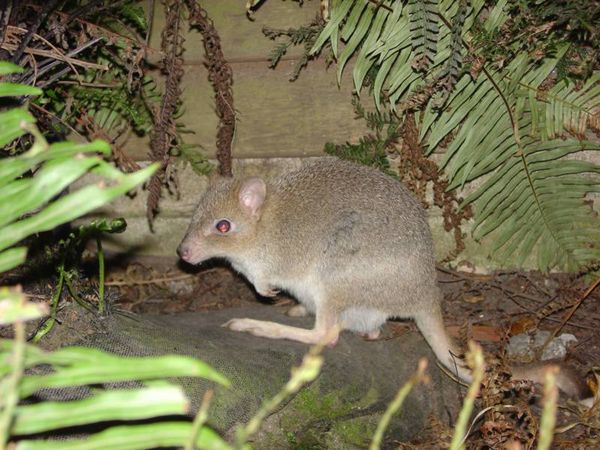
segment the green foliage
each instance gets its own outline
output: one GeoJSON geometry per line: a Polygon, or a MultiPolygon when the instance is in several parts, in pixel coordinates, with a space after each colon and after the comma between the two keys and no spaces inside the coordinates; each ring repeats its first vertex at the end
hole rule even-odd
{"type": "Polygon", "coordinates": [[[458,80],[462,70],[463,60],[463,50],[462,33],[467,11],[467,0],[461,0],[458,9],[453,19],[450,45],[450,54],[438,76],[437,83],[441,88],[438,92],[433,94],[432,101],[432,106],[436,109],[441,109],[446,103],[458,80]]]}
{"type": "MultiPolygon", "coordinates": [[[[101,70],[94,67],[83,70],[71,71],[56,79],[59,83],[42,81],[44,88],[44,94],[35,102],[53,115],[55,131],[62,135],[70,129],[93,139],[102,133],[112,137],[120,136],[127,128],[140,135],[148,133],[153,125],[152,108],[158,103],[160,93],[153,78],[144,74],[143,59],[146,51],[145,44],[139,34],[147,31],[146,15],[138,0],[129,0],[97,11],[92,7],[84,22],[77,19],[66,22],[62,44],[74,46],[91,39],[101,37],[100,45],[91,46],[81,55],[88,61],[106,68],[101,70]]],[[[68,17],[76,7],[67,1],[58,11],[68,17]]],[[[51,27],[52,20],[42,22],[42,27],[51,27]]]]}
{"type": "Polygon", "coordinates": [[[76,230],[69,233],[68,237],[59,241],[57,246],[45,249],[49,260],[58,255],[58,262],[56,269],[58,278],[50,304],[51,309],[50,316],[38,329],[31,340],[37,344],[55,325],[59,304],[65,284],[69,295],[81,306],[89,310],[91,308],[77,293],[73,283],[79,278],[79,271],[77,266],[80,262],[80,257],[83,247],[90,238],[95,238],[97,243],[98,271],[98,314],[104,314],[106,309],[104,298],[104,255],[100,239],[100,235],[104,233],[120,233],[125,231],[127,224],[123,218],[118,218],[113,220],[97,219],[86,225],[82,225],[76,230]]]}
{"type": "MultiPolygon", "coordinates": [[[[136,424],[111,427],[86,439],[51,441],[35,439],[35,434],[71,427],[115,421],[134,421],[165,416],[183,415],[189,412],[189,401],[179,386],[161,380],[167,377],[202,377],[225,386],[229,386],[229,381],[203,362],[183,356],[142,357],[138,358],[117,356],[93,348],[67,347],[48,353],[35,346],[25,344],[21,321],[43,316],[44,312],[39,305],[30,304],[18,291],[0,290],[0,310],[12,312],[3,316],[3,324],[14,323],[17,331],[16,340],[0,340],[0,425],[0,445],[3,449],[11,434],[22,438],[16,445],[16,449],[64,449],[68,448],[145,449],[151,446],[183,446],[192,433],[192,424],[185,420],[143,425],[136,424]],[[97,386],[85,399],[58,402],[48,401],[26,404],[19,403],[41,389],[82,386],[97,386]],[[143,381],[145,386],[132,389],[98,389],[98,385],[132,380],[143,381]],[[53,369],[41,375],[25,375],[24,370],[42,366],[53,369]]],[[[195,443],[200,448],[230,448],[217,434],[204,426],[197,435],[195,443]]]]}
{"type": "MultiPolygon", "coordinates": [[[[98,156],[83,156],[87,154],[110,154],[110,147],[102,141],[96,141],[86,144],[63,142],[49,145],[33,124],[35,120],[26,110],[14,109],[0,114],[0,147],[5,147],[13,140],[28,133],[34,138],[29,150],[17,156],[0,159],[0,191],[3,201],[0,205],[0,272],[13,268],[24,261],[26,252],[23,247],[11,247],[32,234],[50,230],[85,214],[130,190],[148,178],[157,167],[151,166],[132,174],[123,174],[98,156]],[[83,187],[64,196],[56,198],[63,190],[86,173],[95,173],[103,181],[83,187]],[[35,172],[34,178],[27,175],[35,172]]],[[[8,90],[5,95],[20,95],[22,89],[8,90]]],[[[5,72],[11,68],[3,61],[0,65],[5,72]]]]}
{"type": "Polygon", "coordinates": [[[97,208],[128,191],[146,179],[155,169],[155,165],[126,176],[96,156],[78,157],[84,153],[111,152],[105,142],[97,141],[87,144],[64,143],[48,145],[39,134],[31,149],[22,155],[0,160],[0,193],[4,200],[0,208],[0,271],[8,270],[23,260],[8,262],[6,250],[26,237],[36,233],[50,230],[97,208]],[[60,198],[53,200],[61,191],[87,172],[95,173],[106,180],[95,185],[89,185],[60,198]],[[31,170],[36,170],[36,178],[22,177],[31,170]],[[33,215],[23,216],[41,207],[44,208],[33,215]],[[108,185],[108,180],[114,184],[108,185]]]}
{"type": "MultiPolygon", "coordinates": [[[[26,343],[24,321],[42,318],[49,313],[47,305],[29,303],[19,289],[0,288],[0,325],[13,325],[15,340],[0,340],[0,448],[5,448],[8,442],[17,449],[83,449],[132,450],[161,447],[191,447],[231,450],[230,446],[205,424],[208,404],[204,404],[194,423],[187,418],[171,419],[189,413],[190,402],[180,387],[163,379],[174,377],[201,377],[226,387],[231,384],[225,377],[202,361],[183,356],[123,357],[92,348],[69,347],[47,352],[26,343]],[[25,402],[42,389],[58,389],[89,386],[91,395],[79,400],[25,402]],[[91,434],[84,438],[54,440],[38,439],[39,432],[51,434],[73,427],[82,427],[83,433],[91,430],[85,426],[92,426],[91,434]],[[132,381],[143,382],[143,387],[116,389],[99,387],[107,384],[132,381]],[[94,434],[94,426],[116,421],[124,423],[94,434]],[[153,419],[149,425],[134,422],[153,419]],[[168,416],[171,421],[157,420],[168,416]]],[[[3,112],[12,119],[0,123],[1,147],[28,133],[32,136],[31,146],[22,154],[0,159],[0,193],[5,201],[0,204],[0,272],[13,268],[25,260],[26,248],[12,246],[31,234],[49,230],[78,217],[124,193],[146,179],[155,169],[154,165],[126,176],[94,154],[110,155],[109,146],[100,140],[85,144],[62,142],[49,145],[34,125],[34,118],[24,109],[3,112]],[[61,192],[85,173],[97,174],[97,182],[61,196],[61,192]]],[[[246,426],[240,427],[236,436],[236,449],[249,449],[246,440],[255,433],[266,416],[281,404],[284,400],[318,375],[323,361],[320,345],[306,355],[302,365],[294,370],[288,383],[276,397],[266,402],[246,426]]],[[[123,219],[108,222],[101,220],[79,228],[59,244],[63,248],[59,271],[59,286],[53,295],[51,317],[34,341],[47,332],[55,319],[63,282],[72,290],[65,264],[66,257],[84,240],[103,232],[121,232],[126,225],[123,219]]],[[[0,90],[11,96],[26,92],[31,95],[39,93],[36,88],[0,85],[0,90]]],[[[0,72],[6,74],[18,71],[16,66],[0,62],[0,72]]]]}
{"type": "MultiPolygon", "coordinates": [[[[89,70],[85,75],[86,83],[95,84],[107,87],[97,87],[73,85],[66,88],[58,88],[48,94],[54,96],[50,101],[54,113],[63,120],[74,127],[80,128],[77,123],[77,119],[80,118],[81,111],[85,111],[98,127],[111,132],[128,126],[139,135],[144,135],[151,130],[153,123],[151,113],[145,106],[144,101],[156,101],[159,97],[154,80],[146,76],[140,86],[141,92],[132,99],[132,94],[122,80],[126,75],[124,67],[115,66],[111,63],[112,70],[104,73],[89,70]]],[[[40,100],[48,103],[48,98],[40,100]]]]}
{"type": "Polygon", "coordinates": [[[509,56],[514,56],[516,52],[526,52],[535,57],[550,53],[565,42],[573,43],[557,68],[557,75],[559,80],[564,78],[587,79],[599,68],[600,52],[600,5],[597,1],[581,0],[521,0],[507,5],[508,17],[503,26],[494,33],[493,39],[482,42],[485,55],[494,55],[494,59],[502,60],[509,56]]]}
{"type": "MultiPolygon", "coordinates": [[[[41,10],[47,8],[47,14],[37,29],[37,34],[45,37],[44,41],[34,38],[30,46],[52,56],[33,60],[31,55],[21,55],[18,62],[28,70],[15,80],[27,84],[35,83],[45,90],[33,102],[33,111],[38,121],[38,126],[50,141],[64,139],[66,135],[76,134],[90,141],[100,138],[109,141],[113,148],[113,158],[119,167],[127,171],[135,170],[136,166],[127,153],[126,146],[131,135],[147,136],[154,127],[155,115],[159,108],[162,93],[157,84],[157,76],[148,71],[147,58],[155,56],[159,52],[147,45],[148,24],[141,0],[128,0],[104,3],[84,2],[60,2],[51,8],[40,0],[14,7],[15,21],[33,26],[41,10]],[[59,58],[51,59],[59,53],[68,53],[77,63],[66,63],[59,58]],[[56,32],[56,23],[60,23],[61,33],[56,32]]],[[[179,152],[179,147],[185,145],[182,136],[186,131],[177,126],[171,154],[185,158],[192,154],[191,150],[179,152]]],[[[206,174],[211,169],[205,155],[195,148],[193,158],[194,169],[206,174]]],[[[14,146],[20,151],[19,142],[14,146]]]]}
{"type": "Polygon", "coordinates": [[[120,15],[126,23],[132,24],[135,29],[140,32],[145,32],[148,28],[145,11],[141,4],[136,1],[128,1],[130,2],[125,2],[119,7],[119,11],[120,15]]]}
{"type": "MultiPolygon", "coordinates": [[[[150,446],[182,446],[192,437],[192,423],[186,421],[112,427],[85,440],[48,441],[36,439],[35,434],[71,427],[114,421],[132,421],[158,417],[187,414],[190,403],[179,386],[162,381],[163,378],[185,376],[202,377],[225,386],[229,385],[228,380],[205,363],[184,356],[169,356],[134,358],[117,356],[89,348],[64,348],[48,353],[25,342],[24,321],[43,317],[47,311],[47,306],[29,303],[19,290],[0,288],[0,325],[14,325],[15,340],[0,340],[0,448],[4,448],[11,437],[18,435],[22,438],[14,447],[18,449],[59,449],[71,448],[144,449],[150,446]],[[143,387],[134,389],[95,389],[86,399],[62,402],[45,401],[28,404],[21,403],[41,389],[99,385],[133,380],[146,382],[143,387]],[[36,374],[42,365],[50,370],[36,374]],[[34,374],[25,374],[25,370],[33,370],[34,374]]],[[[0,144],[2,148],[29,132],[34,137],[30,148],[21,155],[0,159],[0,194],[4,200],[0,206],[0,272],[11,269],[24,261],[26,253],[25,247],[11,247],[29,235],[48,230],[78,217],[126,192],[149,177],[155,169],[154,165],[126,176],[98,157],[89,154],[111,154],[108,145],[100,141],[84,144],[63,142],[49,145],[33,124],[34,120],[25,110],[12,110],[2,114],[24,119],[3,121],[0,144]],[[58,195],[85,173],[95,173],[100,181],[63,196],[58,195]]],[[[81,229],[63,244],[67,247],[93,233],[123,230],[125,221],[112,222],[99,221],[81,229]]],[[[219,436],[204,426],[196,435],[194,442],[199,447],[229,449],[219,436]]],[[[38,89],[2,84],[0,90],[4,95],[37,94],[38,89]]],[[[12,65],[0,61],[0,73],[9,73],[19,71],[12,65]]]]}
{"type": "Polygon", "coordinates": [[[324,150],[328,154],[336,156],[342,159],[350,160],[358,163],[375,167],[391,176],[398,177],[391,169],[389,161],[387,157],[388,150],[392,149],[398,141],[400,137],[399,123],[391,118],[389,114],[366,112],[355,98],[353,104],[358,117],[365,119],[368,127],[374,132],[360,138],[357,144],[347,142],[343,144],[326,143],[324,150]]]}
{"type": "MultiPolygon", "coordinates": [[[[376,5],[364,0],[342,0],[334,4],[330,19],[311,51],[316,52],[328,41],[338,56],[338,77],[351,56],[356,56],[352,74],[356,91],[360,92],[367,81],[378,110],[388,109],[402,118],[407,111],[417,110],[421,144],[429,155],[435,151],[443,153],[442,165],[450,182],[448,189],[455,189],[480,178],[484,182],[463,203],[475,205],[476,238],[495,232],[495,252],[510,265],[514,260],[519,266],[533,253],[540,269],[584,270],[600,260],[600,223],[584,200],[586,194],[599,191],[596,174],[600,171],[598,165],[571,158],[579,152],[600,149],[600,143],[586,140],[586,131],[600,129],[600,72],[596,71],[583,82],[574,83],[564,68],[572,45],[563,44],[550,32],[546,38],[539,29],[541,45],[508,32],[506,26],[515,23],[513,4],[505,0],[494,1],[488,8],[485,1],[440,0],[437,5],[440,19],[435,50],[435,2],[431,0],[404,2],[383,1],[376,5]],[[468,52],[469,73],[460,66],[466,48],[468,52]],[[340,39],[346,44],[341,54],[336,51],[340,39]]],[[[523,11],[540,11],[547,2],[521,2],[523,11]]],[[[560,1],[548,17],[574,10],[560,1]]],[[[366,145],[361,141],[357,146],[346,146],[346,154],[366,145]]],[[[587,5],[587,10],[594,18],[598,8],[587,5]]],[[[585,20],[578,25],[585,28],[585,20]]]]}
{"type": "Polygon", "coordinates": [[[176,155],[181,157],[189,163],[194,172],[200,175],[208,175],[214,170],[215,166],[207,160],[206,156],[202,151],[198,149],[198,146],[193,145],[181,144],[176,155]]]}
{"type": "Polygon", "coordinates": [[[291,28],[286,30],[264,27],[262,31],[264,35],[273,40],[284,39],[276,45],[271,52],[270,57],[270,68],[276,67],[282,57],[286,54],[290,47],[301,45],[303,46],[303,53],[300,58],[295,64],[290,80],[293,81],[298,78],[302,69],[305,68],[312,56],[310,52],[316,40],[323,28],[324,24],[321,20],[316,19],[309,24],[295,29],[291,28]]]}
{"type": "Polygon", "coordinates": [[[438,30],[438,0],[409,0],[408,4],[410,12],[409,16],[410,24],[410,31],[412,35],[412,41],[411,43],[414,59],[412,64],[414,68],[420,71],[426,71],[432,62],[436,53],[436,49],[438,30]]]}
{"type": "MultiPolygon", "coordinates": [[[[198,448],[232,450],[230,446],[213,431],[202,423],[198,430],[189,420],[182,419],[175,422],[172,417],[189,413],[189,402],[180,387],[161,380],[167,377],[202,377],[224,386],[229,386],[229,380],[203,362],[185,356],[123,357],[92,348],[68,347],[47,353],[34,345],[26,344],[22,321],[41,317],[46,313],[43,307],[28,302],[20,292],[0,288],[0,310],[8,313],[1,316],[2,324],[14,323],[16,333],[15,340],[0,340],[0,435],[0,445],[2,449],[12,435],[21,437],[14,448],[35,450],[82,449],[132,450],[162,447],[182,447],[191,441],[198,448]],[[19,403],[42,389],[68,388],[78,386],[95,387],[85,399],[56,402],[46,401],[29,404],[19,403]],[[84,438],[56,440],[35,440],[36,433],[51,433],[65,428],[99,424],[114,421],[125,422],[121,425],[113,426],[84,438]],[[125,381],[143,381],[143,387],[109,390],[97,387],[105,384],[125,381]],[[154,421],[149,424],[127,424],[126,422],[160,418],[170,416],[170,421],[154,421]],[[41,366],[52,369],[38,374],[26,375],[23,371],[37,369],[41,366]]],[[[275,397],[266,401],[256,414],[247,424],[239,427],[236,434],[236,449],[250,449],[246,442],[258,429],[265,417],[279,407],[284,400],[317,377],[323,363],[322,346],[315,346],[304,358],[302,364],[293,370],[289,381],[275,397]]]]}
{"type": "Polygon", "coordinates": [[[450,190],[490,173],[481,186],[465,199],[465,203],[475,202],[475,237],[482,237],[497,229],[494,249],[505,261],[517,254],[517,265],[521,265],[536,247],[537,251],[537,266],[544,271],[557,267],[567,270],[578,270],[596,262],[600,256],[598,222],[583,200],[585,193],[599,191],[597,180],[581,173],[600,173],[600,168],[593,163],[563,158],[585,150],[599,150],[600,143],[566,137],[566,132],[582,126],[582,122],[590,118],[592,106],[600,101],[600,88],[595,77],[578,90],[561,82],[548,91],[547,100],[541,101],[536,95],[566,49],[562,48],[554,58],[547,58],[541,66],[523,56],[514,60],[503,71],[490,74],[490,78],[480,75],[475,82],[466,77],[456,88],[461,90],[449,100],[447,109],[439,115],[431,109],[425,111],[421,136],[429,131],[428,139],[430,154],[451,131],[456,134],[446,149],[441,164],[449,175],[450,190]]]}

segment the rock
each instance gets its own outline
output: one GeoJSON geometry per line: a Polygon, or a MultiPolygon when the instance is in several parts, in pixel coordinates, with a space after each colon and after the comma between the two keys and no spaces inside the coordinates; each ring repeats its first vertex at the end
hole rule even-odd
{"type": "MultiPolygon", "coordinates": [[[[437,368],[434,356],[419,333],[406,333],[399,339],[368,341],[349,332],[343,332],[336,347],[324,349],[325,364],[318,378],[285,403],[264,422],[253,444],[256,449],[285,448],[309,448],[350,449],[367,447],[381,415],[401,386],[412,376],[421,357],[427,357],[429,361],[428,373],[432,380],[429,385],[416,387],[406,400],[399,414],[394,417],[387,432],[384,448],[393,447],[392,442],[410,440],[424,428],[428,416],[433,413],[446,420],[448,411],[456,412],[459,405],[458,386],[437,368]]],[[[224,389],[204,380],[192,379],[179,380],[190,398],[194,409],[198,407],[204,391],[210,387],[216,390],[209,414],[209,424],[227,438],[231,438],[237,425],[248,421],[266,399],[272,398],[289,379],[291,368],[299,364],[308,347],[300,343],[262,338],[221,328],[221,324],[234,317],[247,317],[281,322],[308,328],[312,326],[314,318],[292,318],[284,315],[284,309],[272,306],[246,307],[207,312],[156,316],[115,314],[99,322],[102,328],[73,340],[73,332],[66,323],[55,332],[68,337],[53,336],[54,340],[95,347],[121,354],[134,356],[174,353],[197,357],[210,364],[230,379],[232,388],[224,389]]],[[[69,322],[80,327],[82,323],[69,322]]]]}
{"type": "MultiPolygon", "coordinates": [[[[517,335],[511,337],[507,348],[508,355],[513,358],[525,359],[530,360],[535,357],[544,344],[551,335],[550,331],[538,330],[531,334],[525,333],[517,335]]],[[[553,360],[561,360],[565,358],[567,353],[568,347],[578,340],[573,334],[564,333],[559,336],[551,340],[543,350],[541,357],[542,361],[553,360]]]]}

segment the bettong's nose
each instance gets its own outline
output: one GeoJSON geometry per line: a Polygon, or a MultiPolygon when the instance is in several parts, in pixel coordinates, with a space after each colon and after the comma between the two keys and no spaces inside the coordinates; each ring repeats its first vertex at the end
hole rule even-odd
{"type": "Polygon", "coordinates": [[[187,263],[191,255],[191,249],[189,245],[184,242],[183,242],[177,247],[177,252],[181,259],[185,260],[187,263]]]}

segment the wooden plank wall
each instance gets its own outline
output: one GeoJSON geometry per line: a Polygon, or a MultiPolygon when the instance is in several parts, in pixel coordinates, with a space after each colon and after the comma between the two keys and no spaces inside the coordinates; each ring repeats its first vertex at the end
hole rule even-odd
{"type": "MultiPolygon", "coordinates": [[[[233,151],[236,158],[296,157],[321,155],[325,143],[329,141],[339,143],[356,140],[365,133],[364,122],[355,120],[351,103],[352,81],[349,73],[343,78],[341,86],[337,84],[334,65],[327,70],[323,57],[310,63],[296,82],[289,82],[290,75],[301,51],[294,47],[276,69],[270,69],[268,56],[275,44],[261,33],[263,26],[286,29],[306,24],[315,18],[319,7],[318,0],[306,1],[301,8],[296,1],[266,0],[250,21],[246,16],[245,2],[238,0],[206,0],[201,3],[213,20],[221,38],[224,55],[231,65],[234,76],[234,98],[238,119],[233,151]]],[[[204,65],[204,51],[200,34],[194,30],[186,33],[184,60],[186,65],[183,86],[184,113],[180,121],[195,134],[185,136],[186,142],[201,146],[209,157],[214,157],[217,120],[214,110],[214,96],[204,65]]],[[[166,18],[160,2],[156,2],[153,31],[150,43],[153,48],[160,48],[160,35],[166,18]]],[[[147,139],[132,138],[127,150],[134,159],[141,160],[147,159],[148,149],[147,139]]]]}

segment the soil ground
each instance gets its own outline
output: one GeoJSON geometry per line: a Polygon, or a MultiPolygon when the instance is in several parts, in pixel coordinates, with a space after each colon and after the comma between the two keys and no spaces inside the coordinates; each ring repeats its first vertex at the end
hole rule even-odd
{"type": "MultiPolygon", "coordinates": [[[[479,275],[438,268],[439,282],[444,294],[445,321],[450,333],[463,345],[469,338],[478,341],[484,347],[489,368],[478,408],[494,407],[474,423],[468,441],[468,448],[525,448],[532,442],[539,425],[540,389],[528,383],[517,384],[507,380],[507,358],[503,350],[509,336],[539,329],[558,334],[570,333],[576,336],[577,342],[569,348],[566,363],[587,378],[589,387],[596,389],[594,370],[600,369],[600,313],[597,306],[600,299],[600,287],[593,288],[593,281],[571,275],[513,272],[479,275]]],[[[295,304],[294,300],[282,294],[271,300],[259,297],[248,283],[228,268],[216,266],[196,269],[165,264],[132,262],[125,265],[108,264],[106,297],[111,307],[138,313],[160,314],[221,309],[233,307],[259,305],[266,302],[282,308],[295,304]]],[[[553,448],[586,449],[600,448],[600,407],[588,412],[561,397],[557,426],[567,430],[556,435],[553,448]]],[[[430,433],[422,433],[419,442],[398,443],[399,448],[443,448],[452,431],[452,418],[432,418],[430,433]]],[[[34,300],[48,301],[53,291],[54,277],[8,276],[1,283],[22,282],[24,291],[34,300]]],[[[400,339],[402,334],[416,327],[408,321],[389,321],[380,339],[400,339]]],[[[96,296],[95,281],[88,279],[78,284],[79,295],[85,300],[93,302],[96,296]]]]}

